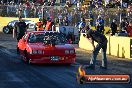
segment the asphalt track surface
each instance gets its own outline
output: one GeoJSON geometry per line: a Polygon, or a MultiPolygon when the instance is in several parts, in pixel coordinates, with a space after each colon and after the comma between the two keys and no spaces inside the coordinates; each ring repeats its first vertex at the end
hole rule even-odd
{"type": "MultiPolygon", "coordinates": [[[[16,54],[16,40],[12,38],[12,35],[10,34],[6,34],[0,33],[0,88],[132,88],[132,82],[131,82],[127,84],[82,84],[82,85],[77,83],[76,78],[76,73],[79,66],[80,65],[82,65],[89,64],[91,52],[90,51],[86,51],[79,48],[76,48],[77,57],[76,58],[76,63],[71,65],[71,66],[60,65],[54,66],[56,65],[33,65],[25,64],[21,59],[20,61],[20,56],[16,54]]],[[[101,65],[101,57],[99,54],[97,62],[96,69],[94,70],[87,69],[87,72],[89,72],[89,74],[129,74],[132,78],[132,60],[125,59],[112,56],[108,56],[108,69],[106,70],[102,70],[98,67],[101,65]]]]}

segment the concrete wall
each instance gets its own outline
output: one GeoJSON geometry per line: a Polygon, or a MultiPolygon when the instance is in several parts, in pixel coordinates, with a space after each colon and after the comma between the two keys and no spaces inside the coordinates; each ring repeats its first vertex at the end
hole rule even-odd
{"type": "MultiPolygon", "coordinates": [[[[128,37],[114,36],[106,36],[108,40],[107,47],[107,54],[119,57],[132,59],[130,56],[130,41],[132,38],[128,37]]],[[[92,50],[93,49],[91,44],[84,36],[83,38],[83,34],[81,34],[80,38],[79,47],[87,50],[92,50]]]]}
{"type": "MultiPolygon", "coordinates": [[[[109,42],[110,46],[109,50],[110,54],[116,56],[124,58],[130,58],[130,39],[132,38],[126,37],[121,37],[111,36],[109,42]]],[[[132,59],[132,58],[131,57],[131,59],[132,59]]]]}

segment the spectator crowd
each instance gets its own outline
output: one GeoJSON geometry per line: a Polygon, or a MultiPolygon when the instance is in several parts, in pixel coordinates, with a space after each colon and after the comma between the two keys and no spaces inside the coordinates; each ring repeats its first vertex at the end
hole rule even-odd
{"type": "MultiPolygon", "coordinates": [[[[16,0],[8,0],[8,2],[5,2],[5,0],[1,0],[0,7],[0,16],[13,17],[20,17],[20,16],[24,18],[40,18],[43,23],[45,24],[47,21],[47,20],[52,22],[51,23],[49,22],[50,26],[52,24],[56,25],[65,26],[74,26],[78,27],[80,32],[84,31],[83,30],[82,24],[84,26],[89,25],[88,29],[89,28],[92,26],[95,26],[95,29],[101,33],[104,34],[104,26],[110,26],[112,34],[110,35],[115,35],[118,30],[117,26],[118,27],[119,25],[120,31],[120,35],[121,35],[127,32],[129,36],[131,35],[130,30],[132,13],[131,10],[131,6],[132,6],[131,2],[120,2],[120,0],[89,0],[89,4],[85,4],[85,0],[60,0],[60,3],[56,4],[58,0],[19,0],[19,2],[16,0]],[[118,11],[115,15],[114,12],[109,12],[109,9],[112,8],[118,11]],[[120,21],[120,26],[119,24],[119,20],[122,19],[122,21],[120,21]],[[124,12],[120,10],[125,10],[124,12]],[[126,29],[129,27],[129,30],[126,29]]],[[[48,31],[49,29],[49,28],[45,26],[47,29],[48,31]]]]}

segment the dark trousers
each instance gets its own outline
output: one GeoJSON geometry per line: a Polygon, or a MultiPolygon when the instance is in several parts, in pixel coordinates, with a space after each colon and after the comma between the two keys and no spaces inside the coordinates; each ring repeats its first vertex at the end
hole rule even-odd
{"type": "Polygon", "coordinates": [[[115,27],[111,27],[112,35],[115,35],[116,31],[117,33],[117,28],[115,27]]]}
{"type": "Polygon", "coordinates": [[[96,47],[95,46],[95,50],[93,50],[91,59],[90,64],[91,65],[95,66],[96,62],[96,59],[98,54],[101,48],[102,50],[102,66],[107,67],[107,59],[106,55],[107,45],[107,40],[102,43],[98,43],[96,47]]]}
{"type": "Polygon", "coordinates": [[[19,40],[25,35],[17,35],[16,38],[17,38],[17,42],[19,42],[19,40]]]}
{"type": "Polygon", "coordinates": [[[112,35],[115,35],[116,31],[114,30],[112,30],[112,35]]]}

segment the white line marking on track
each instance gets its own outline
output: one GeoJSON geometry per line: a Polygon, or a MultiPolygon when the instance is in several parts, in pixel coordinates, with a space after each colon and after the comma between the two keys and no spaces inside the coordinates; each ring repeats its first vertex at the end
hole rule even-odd
{"type": "Polygon", "coordinates": [[[6,49],[0,49],[0,51],[9,55],[13,57],[19,56],[17,54],[13,53],[6,49]]]}
{"type": "Polygon", "coordinates": [[[23,82],[23,81],[19,78],[12,72],[6,72],[6,74],[12,79],[10,81],[23,82]]]}

